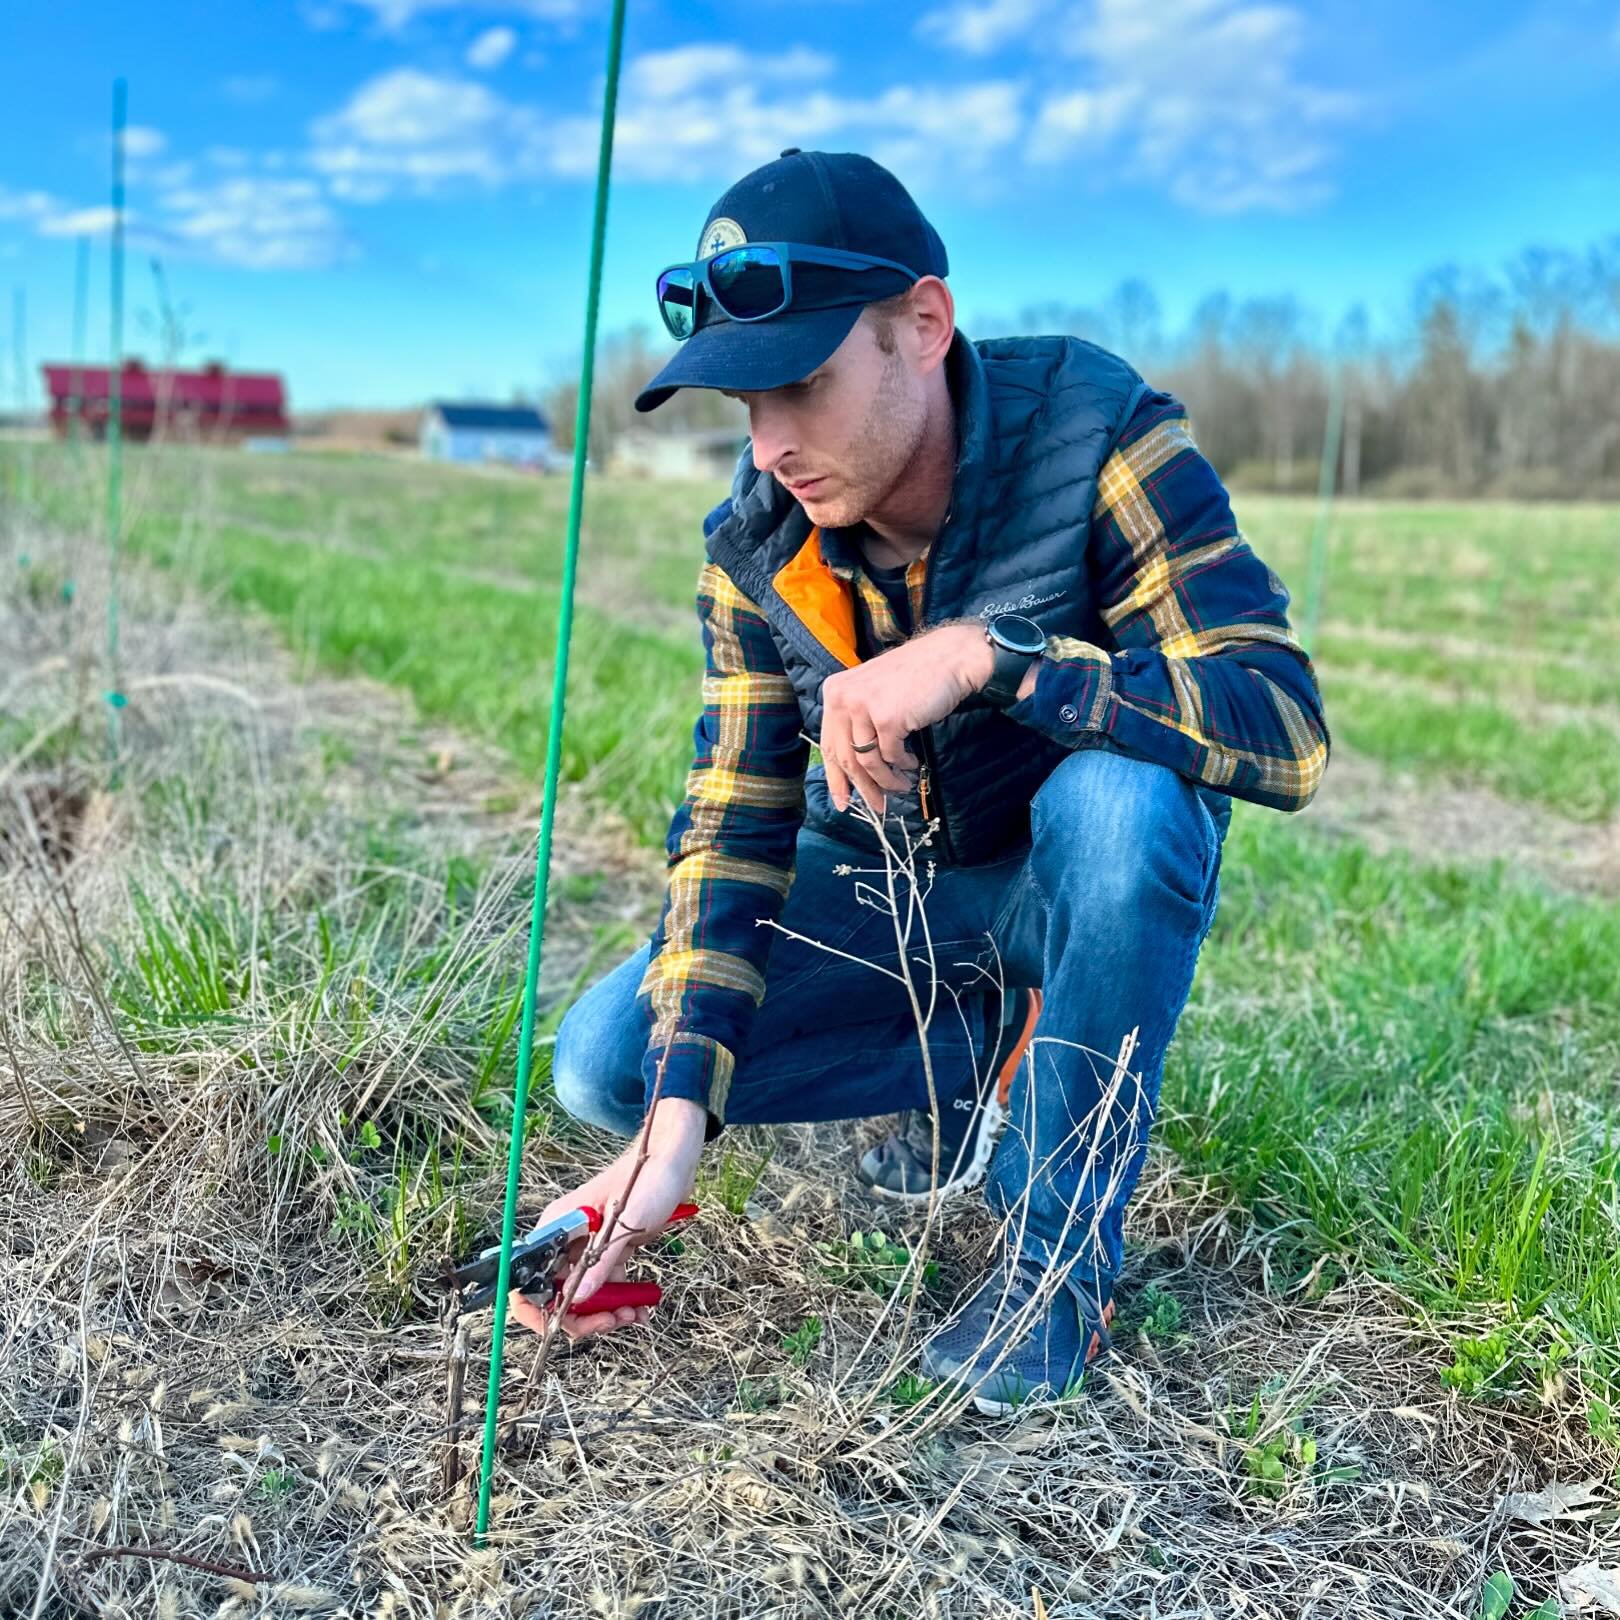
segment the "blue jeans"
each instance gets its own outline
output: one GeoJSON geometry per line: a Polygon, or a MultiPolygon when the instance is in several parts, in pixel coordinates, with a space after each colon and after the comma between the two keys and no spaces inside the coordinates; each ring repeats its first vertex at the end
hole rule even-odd
{"type": "MultiPolygon", "coordinates": [[[[1102,747],[1073,753],[1052,773],[1033,800],[1031,844],[992,864],[925,871],[926,849],[915,862],[932,951],[914,924],[904,953],[925,1002],[931,981],[940,987],[926,1037],[937,1096],[951,1098],[982,1068],[999,1022],[1002,988],[1041,987],[1045,1000],[1029,1052],[1012,1082],[1007,1123],[986,1177],[985,1198],[1025,1252],[1073,1263],[1076,1282],[1092,1277],[1105,1294],[1123,1261],[1123,1214],[1144,1160],[1168,1045],[1189,993],[1199,948],[1214,917],[1230,799],[1157,764],[1102,747]],[[1115,1061],[1133,1029],[1137,1042],[1125,1065],[1115,1061]]],[[[749,1044],[738,1056],[725,1114],[729,1124],[844,1120],[930,1106],[918,1024],[900,978],[901,953],[881,871],[851,846],[806,829],[798,837],[796,874],[770,952],[764,997],[749,1044]]],[[[556,1097],[574,1117],[628,1137],[641,1126],[647,1020],[635,997],[650,956],[646,945],[581,996],[563,1019],[552,1061],[556,1097]]],[[[899,883],[902,911],[911,894],[899,883]]]]}

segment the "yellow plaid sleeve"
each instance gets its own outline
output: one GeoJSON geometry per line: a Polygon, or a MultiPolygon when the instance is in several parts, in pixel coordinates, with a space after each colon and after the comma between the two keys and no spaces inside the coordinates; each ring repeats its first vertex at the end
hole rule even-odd
{"type": "Polygon", "coordinates": [[[791,882],[795,841],[803,816],[808,744],[803,740],[797,699],[763,615],[719,566],[707,562],[700,576],[696,601],[706,653],[702,712],[694,731],[694,760],[667,839],[668,890],[640,995],[651,1027],[643,1073],[648,1100],[663,1068],[660,1096],[690,1097],[708,1109],[710,1138],[721,1129],[735,1060],[761,998],[772,931],[758,921],[777,917],[791,882]]]}
{"type": "Polygon", "coordinates": [[[1285,810],[1301,809],[1314,795],[1327,761],[1330,743],[1313,668],[1287,621],[1288,593],[1240,535],[1221,479],[1195,446],[1183,407],[1169,395],[1151,393],[1139,408],[1100,475],[1092,522],[1090,562],[1105,637],[1097,643],[1052,638],[1032,693],[1012,710],[1016,717],[1073,747],[1105,737],[1231,795],[1285,810]]]}

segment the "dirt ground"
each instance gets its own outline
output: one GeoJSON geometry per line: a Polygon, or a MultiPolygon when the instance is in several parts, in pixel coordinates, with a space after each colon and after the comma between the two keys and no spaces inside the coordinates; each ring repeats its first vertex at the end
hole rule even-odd
{"type": "MultiPolygon", "coordinates": [[[[489,1547],[473,1550],[469,1515],[489,1323],[471,1324],[460,1482],[446,1487],[447,1335],[427,1259],[401,1312],[380,1317],[365,1296],[353,1247],[331,1229],[357,1174],[340,1160],[298,1182],[264,1157],[269,1123],[355,1101],[436,1116],[490,1156],[464,1198],[485,1214],[498,1207],[500,1136],[433,1069],[407,1006],[384,1007],[363,1075],[338,1082],[323,1025],[284,1072],[251,1061],[273,1034],[254,1022],[167,1054],[127,1044],[97,994],[98,939],[127,930],[132,883],[226,871],[263,906],[362,827],[384,820],[414,849],[492,854],[472,930],[521,961],[537,794],[483,749],[418,722],[398,694],[369,683],[301,678],[267,634],[135,577],[125,599],[129,736],[141,762],[120,788],[85,774],[47,849],[43,755],[0,763],[10,840],[1,873],[0,1020],[10,1020],[0,1124],[13,1163],[0,1222],[0,1392],[7,1494],[0,1508],[0,1614],[51,1616],[695,1617],[1475,1616],[1486,1576],[1508,1567],[1533,1605],[1583,1566],[1620,1564],[1609,1464],[1562,1390],[1534,1412],[1462,1402],[1437,1381],[1444,1337],[1408,1304],[1365,1280],[1279,1277],[1265,1238],[1158,1158],[1133,1206],[1127,1302],[1153,1288],[1180,1308],[1174,1332],[1124,1332],[1083,1399],[1033,1415],[987,1420],[934,1397],[909,1406],[892,1395],[927,1329],[976,1278],[992,1225],[973,1196],[925,1221],[872,1203],[850,1175],[854,1156],[886,1123],[730,1133],[740,1155],[775,1154],[741,1215],[711,1199],[682,1248],[647,1261],[669,1295],[654,1323],[557,1356],[532,1388],[533,1339],[513,1337],[504,1392],[508,1413],[528,1403],[502,1454],[489,1547]],[[881,1226],[938,1261],[933,1283],[887,1297],[841,1285],[824,1264],[828,1237],[881,1226]],[[213,819],[157,848],[139,787],[183,768],[220,790],[213,819]],[[1283,1436],[1290,1463],[1276,1488],[1257,1486],[1247,1458],[1271,1436],[1283,1436]],[[45,976],[62,987],[54,1029],[21,1010],[45,976]],[[802,1363],[782,1343],[813,1316],[822,1336],[802,1363]],[[1555,1482],[1590,1492],[1534,1497],[1555,1482]]],[[[1595,864],[1537,813],[1423,790],[1341,757],[1312,816],[1339,832],[1475,858],[1502,855],[1576,888],[1613,893],[1614,846],[1595,864]]],[[[602,940],[652,921],[660,864],[595,810],[565,798],[559,822],[546,999],[602,966],[602,940]]],[[[65,637],[61,618],[8,599],[0,625],[0,693],[29,692],[32,712],[100,711],[88,643],[65,637]]],[[[577,1131],[540,1135],[525,1158],[526,1208],[571,1185],[607,1144],[577,1131]]],[[[85,625],[99,628],[94,566],[79,570],[85,625]]],[[[422,1254],[446,1246],[430,1212],[411,1232],[422,1254]]]]}
{"type": "Polygon", "coordinates": [[[1572,821],[1544,807],[1511,801],[1475,784],[1436,783],[1409,772],[1394,771],[1339,745],[1316,798],[1301,815],[1343,836],[1358,838],[1376,854],[1398,849],[1426,860],[1497,862],[1567,892],[1612,897],[1620,894],[1620,818],[1601,826],[1572,821]]]}

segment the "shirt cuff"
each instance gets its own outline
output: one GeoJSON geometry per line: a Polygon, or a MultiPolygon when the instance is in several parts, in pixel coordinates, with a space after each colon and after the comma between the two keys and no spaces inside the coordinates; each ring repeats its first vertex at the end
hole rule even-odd
{"type": "Polygon", "coordinates": [[[725,1107],[734,1065],[732,1052],[708,1036],[677,1033],[667,1044],[659,1038],[650,1043],[643,1059],[645,1106],[651,1108],[655,1086],[660,1100],[673,1096],[699,1102],[707,1111],[705,1141],[715,1140],[724,1124],[725,1107]],[[660,1066],[664,1070],[661,1087],[658,1082],[660,1066]]]}
{"type": "Polygon", "coordinates": [[[1047,650],[1039,662],[1034,687],[1029,697],[1018,700],[1004,712],[1067,747],[1077,747],[1090,735],[1103,732],[1113,690],[1112,658],[1108,651],[1093,644],[1068,638],[1048,637],[1047,650]]]}

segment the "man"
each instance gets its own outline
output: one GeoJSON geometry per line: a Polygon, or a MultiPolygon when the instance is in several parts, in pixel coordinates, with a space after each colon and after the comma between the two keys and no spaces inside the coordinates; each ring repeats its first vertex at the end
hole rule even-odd
{"type": "MultiPolygon", "coordinates": [[[[702,1147],[725,1124],[825,1120],[905,1111],[902,1127],[859,1166],[874,1191],[913,1198],[983,1180],[988,1204],[1004,1221],[994,1265],[973,1299],[924,1346],[923,1372],[970,1385],[986,1411],[1071,1388],[1106,1338],[1126,1204],[1141,1168],[1165,1057],[1214,908],[1231,796],[1290,811],[1312,798],[1329,750],[1312,667],[1286,623],[1287,593],[1239,536],[1221,482],[1193,445],[1182,407],[1097,346],[1061,336],[970,342],[955,330],[944,245],[896,178],[864,156],[790,150],[735,184],[709,212],[694,260],[659,277],[660,310],[681,348],[636,401],[650,411],[681,386],[715,388],[747,404],[752,440],[728,498],[707,516],[698,603],[708,661],[694,767],[669,834],[669,894],[653,941],[584,995],[563,1021],[553,1060],[557,1097],[577,1117],[635,1136],[656,1090],[647,1158],[623,1208],[626,1230],[581,1285],[593,1292],[689,1193],[702,1147]]],[[[637,1151],[635,1146],[545,1214],[621,1196],[637,1151]]],[[[646,1317],[627,1309],[567,1321],[576,1337],[646,1317]]],[[[514,1313],[538,1329],[540,1310],[519,1298],[514,1313]]]]}

